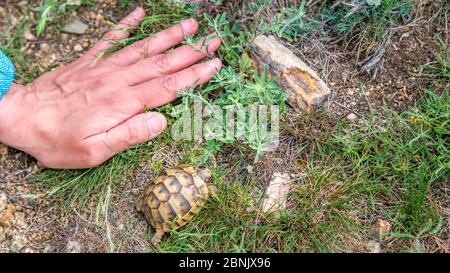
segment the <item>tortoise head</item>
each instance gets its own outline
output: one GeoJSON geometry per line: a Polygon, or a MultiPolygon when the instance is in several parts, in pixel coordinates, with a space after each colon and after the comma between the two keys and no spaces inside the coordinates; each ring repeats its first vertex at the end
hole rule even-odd
{"type": "Polygon", "coordinates": [[[198,174],[202,180],[206,182],[211,176],[212,174],[210,170],[211,169],[205,168],[204,169],[200,169],[198,172],[198,174]]]}

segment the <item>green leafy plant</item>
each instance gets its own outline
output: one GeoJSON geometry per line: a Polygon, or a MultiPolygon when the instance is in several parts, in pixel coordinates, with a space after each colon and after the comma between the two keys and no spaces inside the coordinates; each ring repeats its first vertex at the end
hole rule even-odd
{"type": "Polygon", "coordinates": [[[318,24],[318,22],[305,14],[305,10],[306,0],[303,0],[299,6],[295,6],[284,8],[279,12],[271,22],[264,22],[262,27],[271,31],[281,38],[291,42],[298,38],[308,34],[315,30],[318,24]]]}
{"type": "Polygon", "coordinates": [[[221,14],[217,14],[215,18],[210,17],[207,13],[204,14],[205,19],[209,26],[216,34],[222,41],[222,45],[219,51],[222,55],[223,59],[230,65],[237,65],[240,59],[240,56],[238,52],[242,46],[240,43],[243,39],[236,39],[235,34],[241,32],[237,25],[232,23],[227,20],[227,12],[221,14]]]}
{"type": "MultiPolygon", "coordinates": [[[[218,106],[224,109],[231,106],[246,107],[253,105],[263,105],[267,106],[278,105],[281,113],[285,110],[285,103],[287,96],[273,79],[269,79],[267,67],[261,73],[253,68],[252,69],[251,61],[245,53],[244,45],[247,41],[245,37],[241,36],[239,31],[233,31],[233,24],[227,20],[227,13],[221,13],[213,17],[203,14],[208,27],[212,29],[216,35],[209,38],[212,39],[219,37],[222,41],[222,46],[217,51],[224,63],[224,67],[206,84],[194,93],[194,89],[187,92],[179,93],[182,98],[182,105],[192,105],[195,99],[202,101],[205,104],[211,106],[218,106]],[[221,90],[218,96],[210,97],[209,94],[217,90],[221,90]]],[[[244,144],[248,145],[256,152],[255,161],[257,161],[263,152],[263,146],[271,141],[271,136],[261,132],[255,128],[247,127],[244,136],[244,144]]],[[[193,45],[198,44],[201,37],[205,36],[205,29],[199,31],[201,35],[191,36],[184,43],[193,45]]],[[[184,111],[171,112],[172,117],[176,119],[183,119],[184,111]]],[[[229,143],[227,139],[222,139],[215,142],[229,143]]],[[[212,150],[207,148],[205,151],[212,150]]]]}
{"type": "Polygon", "coordinates": [[[355,0],[347,3],[336,1],[328,1],[322,12],[325,18],[334,29],[341,33],[347,33],[351,31],[364,32],[368,35],[377,39],[381,39],[387,28],[400,20],[406,19],[412,11],[412,1],[408,0],[391,0],[369,1],[363,1],[355,0]]]}

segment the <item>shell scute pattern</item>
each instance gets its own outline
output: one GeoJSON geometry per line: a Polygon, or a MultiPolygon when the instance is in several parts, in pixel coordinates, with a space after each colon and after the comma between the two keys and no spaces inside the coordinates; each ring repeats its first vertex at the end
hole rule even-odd
{"type": "Polygon", "coordinates": [[[179,166],[167,169],[165,174],[158,177],[153,184],[149,185],[145,190],[139,201],[140,210],[142,210],[148,222],[156,229],[156,233],[152,240],[155,245],[157,245],[163,234],[171,229],[177,229],[187,224],[200,210],[205,203],[208,197],[208,187],[206,181],[210,176],[210,171],[206,169],[199,171],[192,165],[179,165],[179,166]]]}
{"type": "Polygon", "coordinates": [[[177,178],[176,176],[168,176],[163,182],[165,186],[170,192],[172,194],[176,194],[181,192],[182,188],[183,187],[181,183],[177,178]]]}
{"type": "Polygon", "coordinates": [[[160,214],[162,215],[163,221],[169,223],[174,220],[177,215],[176,211],[175,210],[171,205],[169,202],[162,202],[158,210],[159,210],[160,214]]]}
{"type": "Polygon", "coordinates": [[[148,199],[147,204],[150,209],[158,209],[161,203],[160,201],[154,192],[150,192],[149,194],[149,198],[148,199]]]}
{"type": "Polygon", "coordinates": [[[186,199],[183,195],[178,193],[171,196],[170,202],[171,206],[177,210],[177,212],[176,210],[177,215],[183,216],[188,213],[191,209],[192,207],[188,199],[186,199]]]}
{"type": "Polygon", "coordinates": [[[154,196],[159,199],[160,202],[168,202],[168,201],[170,198],[171,194],[170,192],[164,184],[165,183],[157,183],[153,189],[152,193],[154,193],[154,196]]]}

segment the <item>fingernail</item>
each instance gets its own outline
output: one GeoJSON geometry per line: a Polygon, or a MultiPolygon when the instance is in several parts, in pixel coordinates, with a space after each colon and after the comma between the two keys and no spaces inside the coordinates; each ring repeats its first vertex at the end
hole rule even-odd
{"type": "Polygon", "coordinates": [[[181,25],[184,32],[186,32],[190,31],[195,27],[196,23],[196,21],[194,19],[190,18],[191,19],[186,19],[181,22],[181,25]]]}
{"type": "Polygon", "coordinates": [[[207,66],[214,69],[218,69],[221,65],[221,61],[219,59],[215,58],[215,59],[210,60],[212,61],[207,62],[207,66]]]}
{"type": "Polygon", "coordinates": [[[165,129],[166,125],[166,121],[165,117],[161,114],[157,113],[153,113],[152,115],[147,122],[150,132],[153,135],[157,135],[159,134],[165,129]]]}

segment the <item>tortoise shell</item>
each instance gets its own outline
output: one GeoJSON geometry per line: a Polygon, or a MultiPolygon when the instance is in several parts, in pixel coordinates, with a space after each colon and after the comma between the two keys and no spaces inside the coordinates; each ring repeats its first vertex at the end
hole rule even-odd
{"type": "Polygon", "coordinates": [[[208,191],[208,187],[206,183],[211,174],[208,169],[198,171],[193,165],[180,165],[175,167],[167,169],[164,175],[157,177],[155,181],[145,189],[139,200],[138,208],[143,212],[147,220],[156,231],[156,233],[152,239],[153,244],[157,245],[166,231],[179,229],[187,224],[200,210],[205,203],[209,195],[208,191]]]}

